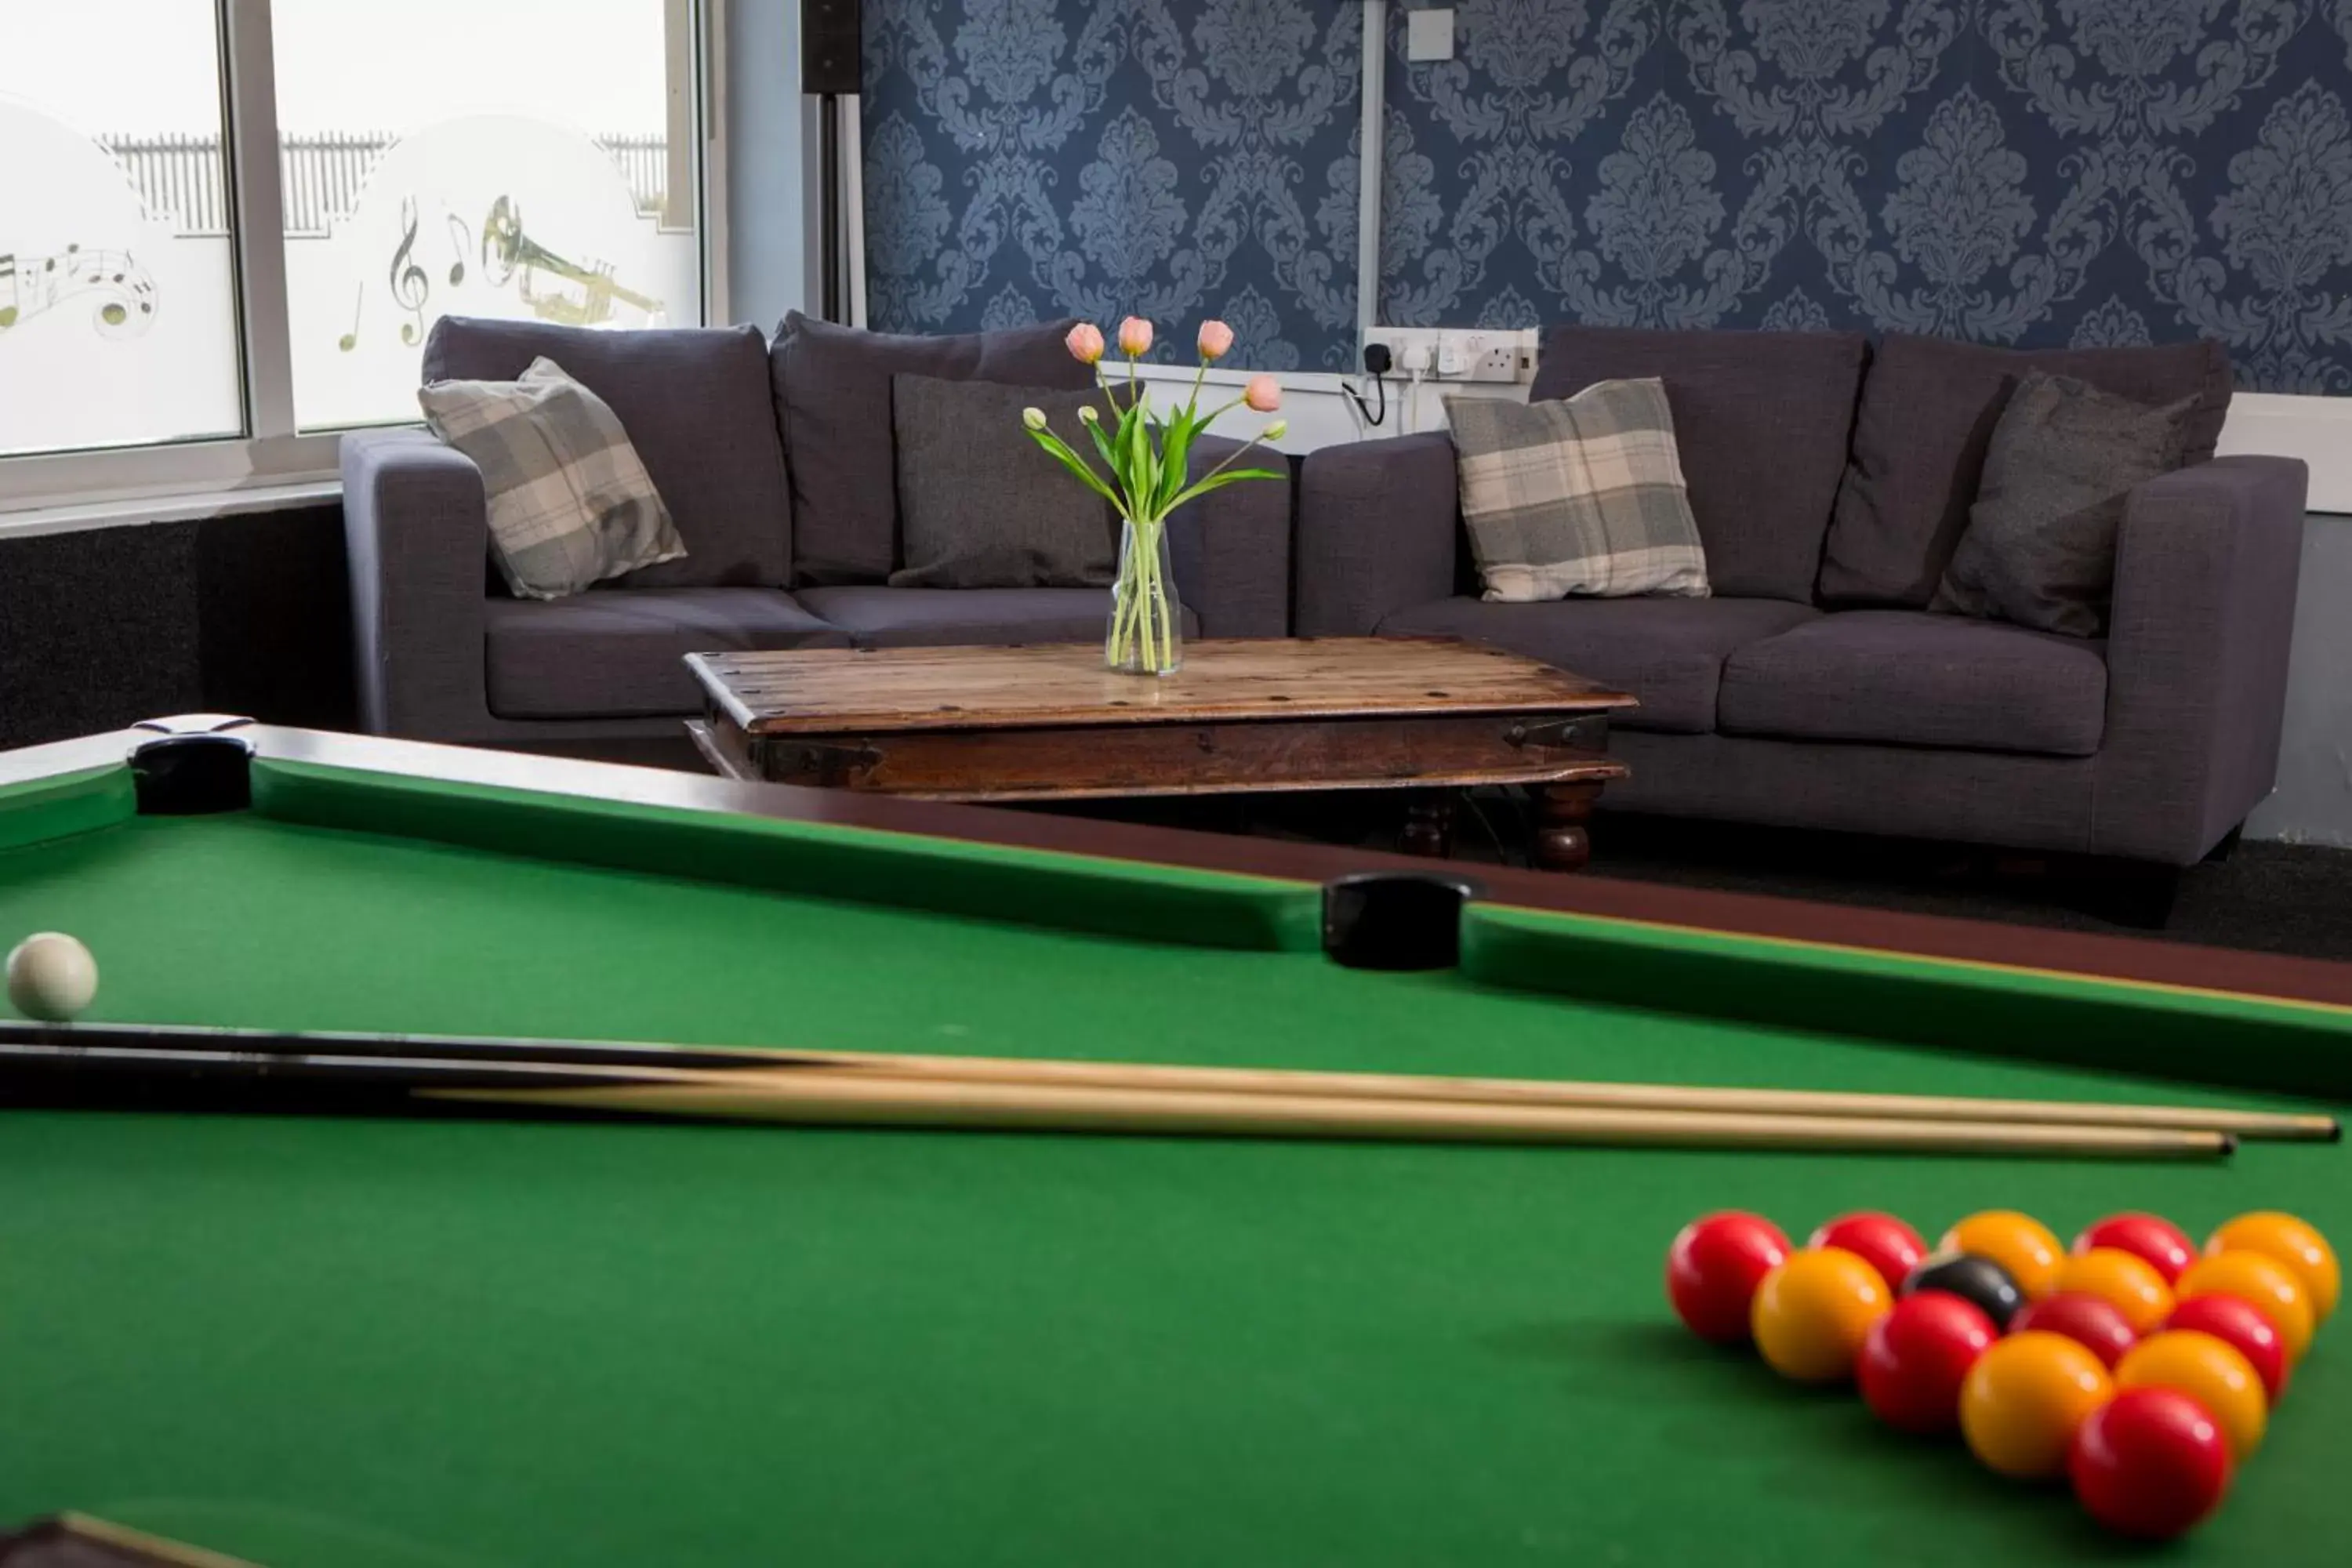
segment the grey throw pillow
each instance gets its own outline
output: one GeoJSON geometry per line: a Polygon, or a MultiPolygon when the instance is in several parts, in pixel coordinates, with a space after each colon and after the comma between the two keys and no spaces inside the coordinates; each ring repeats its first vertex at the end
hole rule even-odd
{"type": "Polygon", "coordinates": [[[2049,632],[2088,637],[2104,634],[2110,606],[2117,533],[2133,487],[2180,467],[2187,445],[2186,424],[2199,402],[2193,395],[2156,407],[2101,390],[2080,379],[2032,371],[2021,381],[1994,429],[1968,526],[1928,606],[1931,611],[1999,619],[2049,632]]]}
{"type": "Polygon", "coordinates": [[[1080,391],[1095,386],[1095,369],[1073,358],[1063,342],[1075,320],[968,334],[936,336],[874,332],[808,318],[796,311],[787,315],[772,345],[771,363],[776,416],[782,435],[792,500],[793,582],[798,585],[883,583],[899,560],[894,460],[890,441],[893,376],[899,374],[1080,391]]]}
{"type": "Polygon", "coordinates": [[[1853,418],[1849,465],[1835,499],[1818,582],[1818,597],[1827,604],[1924,605],[1929,601],[1968,525],[1993,429],[2021,380],[2033,371],[2076,379],[2149,405],[2194,395],[2198,405],[2188,424],[2185,464],[2210,458],[2231,399],[2227,351],[2214,341],[2123,347],[2019,351],[1891,331],[1874,349],[1853,418]]]}
{"type": "Polygon", "coordinates": [[[1537,602],[1571,596],[1709,595],[1705,552],[1688,501],[1664,384],[1654,378],[1600,382],[1567,398],[1529,403],[1456,396],[1444,399],[1456,452],[1461,509],[1488,601],[1537,602]]]}
{"type": "Polygon", "coordinates": [[[1042,389],[900,374],[893,377],[893,425],[904,566],[888,575],[891,586],[940,588],[1098,587],[1109,585],[1116,569],[1117,517],[1110,505],[1035,444],[1022,424],[1023,409],[1034,405],[1046,415],[1050,427],[1081,455],[1092,452],[1077,411],[1088,405],[1108,415],[1102,394],[1042,389]]]}
{"type": "Polygon", "coordinates": [[[581,591],[595,582],[687,554],[672,518],[616,416],[607,405],[546,357],[537,358],[516,381],[439,381],[421,388],[418,398],[432,433],[472,460],[482,472],[493,554],[512,592],[520,598],[552,599],[581,591]]]}
{"type": "Polygon", "coordinates": [[[650,328],[616,331],[539,321],[443,316],[429,330],[420,380],[513,382],[536,358],[548,357],[613,410],[651,477],[689,553],[686,558],[630,574],[625,587],[787,586],[790,579],[792,508],[770,379],[766,340],[755,328],[650,328]]]}

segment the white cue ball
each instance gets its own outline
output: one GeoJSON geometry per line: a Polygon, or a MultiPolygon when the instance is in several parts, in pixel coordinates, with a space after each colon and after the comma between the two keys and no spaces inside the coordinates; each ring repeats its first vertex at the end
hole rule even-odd
{"type": "Polygon", "coordinates": [[[56,1022],[68,1021],[90,1006],[98,987],[98,967],[89,949],[76,938],[60,932],[38,932],[26,938],[8,954],[5,969],[6,990],[11,1004],[28,1018],[56,1022]]]}

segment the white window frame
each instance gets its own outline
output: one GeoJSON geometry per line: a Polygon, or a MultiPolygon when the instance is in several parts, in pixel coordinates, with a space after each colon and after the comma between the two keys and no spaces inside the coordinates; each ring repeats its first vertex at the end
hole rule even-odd
{"type": "MultiPolygon", "coordinates": [[[[337,478],[341,431],[300,432],[296,422],[287,290],[271,0],[215,0],[221,46],[224,142],[234,245],[233,307],[237,311],[245,435],[241,437],[0,458],[0,532],[10,532],[11,513],[99,510],[121,502],[126,521],[139,516],[139,502],[292,487],[312,489],[337,478]]],[[[669,0],[688,8],[688,26],[700,47],[692,114],[681,117],[695,132],[700,207],[697,234],[703,253],[704,321],[726,321],[724,90],[725,0],[669,0]]]]}

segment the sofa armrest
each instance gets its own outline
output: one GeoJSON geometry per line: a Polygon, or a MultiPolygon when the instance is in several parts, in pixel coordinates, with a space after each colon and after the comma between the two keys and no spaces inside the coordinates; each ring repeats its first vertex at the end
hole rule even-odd
{"type": "Polygon", "coordinates": [[[425,432],[401,430],[348,434],[340,445],[344,520],[362,721],[368,731],[407,738],[450,741],[479,738],[491,728],[485,689],[485,565],[488,542],[484,479],[474,462],[425,432]]]}
{"type": "Polygon", "coordinates": [[[1396,609],[1448,597],[1454,592],[1459,493],[1452,437],[1441,432],[1328,447],[1307,455],[1300,479],[1297,552],[1297,632],[1303,636],[1367,635],[1396,609]]]}
{"type": "MultiPolygon", "coordinates": [[[[1226,486],[1183,505],[1169,520],[1169,544],[1179,599],[1198,616],[1201,636],[1224,637],[1276,637],[1287,634],[1293,488],[1289,460],[1280,452],[1262,448],[1234,464],[1238,468],[1262,467],[1282,473],[1280,480],[1250,480],[1226,486]]],[[[1240,450],[1244,442],[1206,435],[1196,441],[1188,456],[1189,478],[1197,479],[1240,450]]]]}
{"type": "Polygon", "coordinates": [[[2252,810],[2275,784],[2305,519],[2307,469],[2299,459],[2231,456],[2163,476],[2131,492],[2117,542],[2105,729],[2095,773],[2091,837],[2095,851],[2176,865],[2192,865],[2252,810]]]}

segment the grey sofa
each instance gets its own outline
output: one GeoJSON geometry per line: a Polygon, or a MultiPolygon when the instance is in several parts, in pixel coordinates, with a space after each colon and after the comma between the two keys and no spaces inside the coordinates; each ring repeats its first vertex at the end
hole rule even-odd
{"type": "MultiPolygon", "coordinates": [[[[552,603],[511,598],[489,566],[483,479],[473,462],[421,430],[367,432],[345,437],[341,457],[362,721],[371,731],[413,738],[652,759],[691,757],[681,721],[701,709],[682,657],[690,651],[1097,639],[1108,616],[1108,591],[1078,588],[929,589],[887,586],[898,552],[889,378],[898,372],[1042,386],[1087,386],[1091,375],[1060,346],[1069,322],[962,337],[911,338],[861,332],[793,315],[770,343],[752,328],[600,332],[530,323],[446,318],[436,324],[425,355],[425,378],[510,379],[544,353],[613,405],[674,516],[689,554],[552,603]]],[[[1206,637],[1280,636],[1286,630],[1291,508],[1287,484],[1231,486],[1192,503],[1171,521],[1171,546],[1189,631],[1206,637]]],[[[1213,437],[1193,451],[1195,465],[1214,465],[1234,445],[1213,437]]]]}
{"type": "Polygon", "coordinates": [[[2022,353],[1904,336],[1871,347],[1857,336],[1562,328],[1549,332],[1533,397],[1562,396],[1612,376],[1662,376],[1716,596],[1495,605],[1480,600],[1458,514],[1454,450],[1444,434],[1332,447],[1307,456],[1300,478],[1296,631],[1303,635],[1446,633],[1488,641],[1627,689],[1643,702],[1612,735],[1633,776],[1609,792],[1606,805],[1769,825],[1940,838],[2181,868],[2211,851],[2271,789],[2279,743],[2306,479],[2294,459],[2211,457],[2230,394],[2227,363],[2218,344],[2022,353]],[[1967,518],[1992,426],[2017,375],[2034,364],[2153,403],[2194,395],[2190,465],[2133,491],[2120,534],[2110,635],[2090,641],[1925,611],[1967,518]]]}

